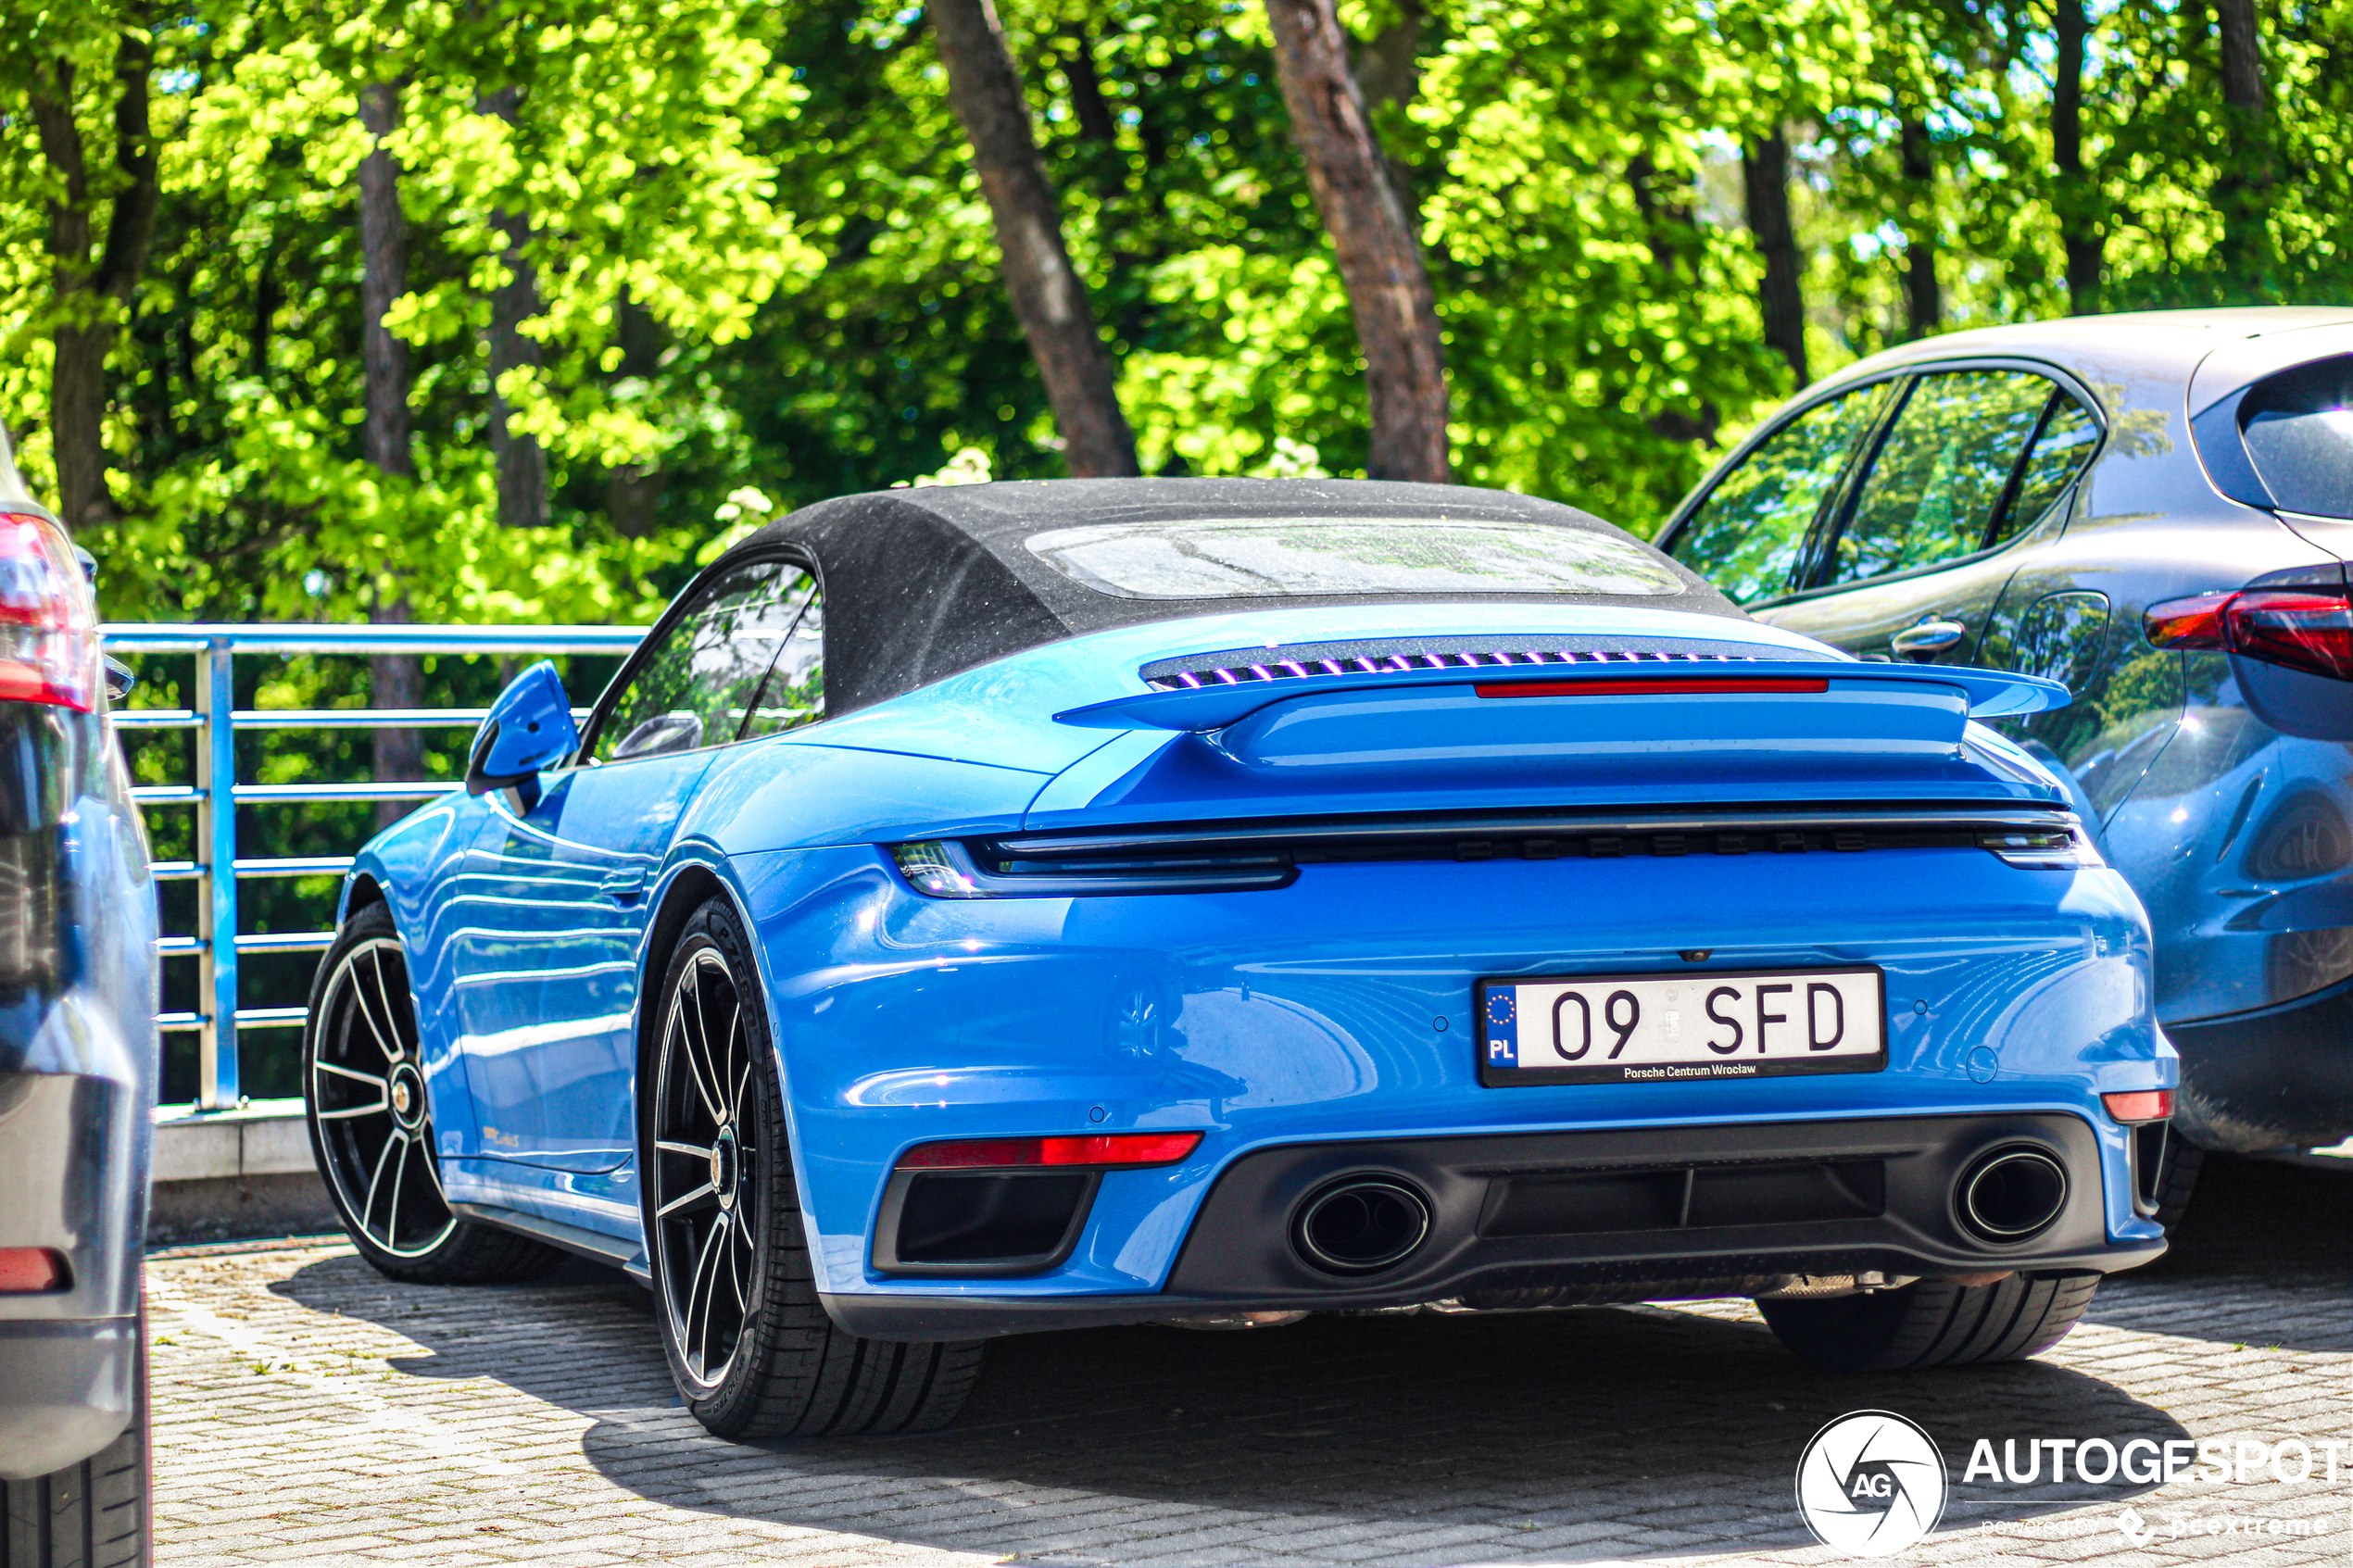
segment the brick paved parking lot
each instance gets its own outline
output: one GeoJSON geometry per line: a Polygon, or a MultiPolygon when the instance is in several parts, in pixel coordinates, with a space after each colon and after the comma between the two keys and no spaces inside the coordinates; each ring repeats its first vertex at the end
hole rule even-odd
{"type": "Polygon", "coordinates": [[[2213,1556],[2249,1565],[2353,1561],[2353,1180],[2284,1166],[2220,1161],[2169,1260],[2105,1285],[2084,1325],[2041,1361],[1990,1370],[1841,1378],[1816,1376],[1780,1349],[1744,1301],[1476,1317],[1319,1318],[1288,1328],[1227,1335],[1141,1326],[1000,1340],[963,1422],[937,1437],[744,1447],[710,1438],[677,1406],[638,1288],[585,1263],[528,1287],[441,1290],[389,1285],[339,1245],[279,1243],[159,1253],[151,1262],[159,1553],[170,1563],[323,1561],[734,1563],[1447,1563],[1623,1560],[1823,1562],[1792,1507],[1793,1466],[1809,1434],[1838,1413],[1874,1407],[1911,1416],[1940,1442],[1955,1484],[1942,1531],[1906,1559],[2020,1564],[2093,1559],[2134,1565],[2213,1556]],[[2335,1480],[2280,1481],[2271,1472],[2160,1486],[1962,1480],[1977,1439],[2135,1437],[2339,1445],[2335,1480]]]}

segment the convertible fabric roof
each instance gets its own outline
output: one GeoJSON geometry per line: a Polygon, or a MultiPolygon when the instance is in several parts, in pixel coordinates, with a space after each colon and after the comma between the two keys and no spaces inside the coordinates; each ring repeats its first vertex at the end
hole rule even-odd
{"type": "Polygon", "coordinates": [[[741,541],[710,570],[714,573],[748,558],[787,551],[814,565],[824,594],[825,692],[828,710],[838,715],[896,696],[973,666],[1069,636],[1109,628],[1234,611],[1380,603],[1485,602],[1644,604],[1745,621],[1743,612],[1691,571],[1643,546],[1684,585],[1681,593],[1643,598],[1554,593],[1402,593],[1187,599],[1126,597],[1088,588],[1031,554],[1023,542],[1044,530],[1108,523],[1212,519],[1380,517],[1528,523],[1631,538],[1591,514],[1551,501],[1478,488],[1359,481],[1182,478],[1047,481],[899,489],[832,499],[795,511],[741,541]]]}

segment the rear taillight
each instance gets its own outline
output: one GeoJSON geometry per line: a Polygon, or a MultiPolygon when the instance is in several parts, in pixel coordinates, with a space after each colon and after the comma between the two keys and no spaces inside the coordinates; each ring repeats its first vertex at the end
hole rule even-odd
{"type": "Polygon", "coordinates": [[[60,528],[37,515],[0,512],[0,699],[52,704],[88,713],[94,709],[99,676],[99,658],[93,607],[87,583],[60,528]]]}
{"type": "Polygon", "coordinates": [[[1526,681],[1478,684],[1474,687],[1480,698],[1678,695],[1819,694],[1828,691],[1826,679],[1807,677],[1667,677],[1628,679],[1589,679],[1555,682],[1526,681]]]}
{"type": "Polygon", "coordinates": [[[912,1147],[898,1158],[897,1168],[906,1170],[1053,1167],[1067,1169],[1099,1169],[1173,1164],[1186,1159],[1202,1139],[1199,1132],[1151,1133],[1013,1137],[928,1143],[912,1147]]]}
{"type": "Polygon", "coordinates": [[[2252,589],[2239,592],[2208,594],[2152,606],[2145,616],[2149,644],[2161,648],[2228,651],[2284,667],[2338,679],[2353,680],[2353,604],[2345,593],[2298,589],[2252,589]]]}

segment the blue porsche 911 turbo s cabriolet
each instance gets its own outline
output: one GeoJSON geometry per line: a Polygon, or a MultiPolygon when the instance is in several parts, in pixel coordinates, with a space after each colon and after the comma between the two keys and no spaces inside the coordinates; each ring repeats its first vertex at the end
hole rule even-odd
{"type": "Polygon", "coordinates": [[[458,1283],[523,1277],[572,1251],[610,1259],[643,1280],[685,1403],[731,1437],[923,1430],[952,1418],[992,1335],[1127,1322],[1278,1323],[1315,1311],[1504,1310],[1743,1295],[1800,1355],[1845,1371],[2012,1360],[2047,1348],[2079,1318],[2101,1275],[2158,1255],[2145,1149],[2169,1112],[2177,1061],[2152,1020],[2146,918],[2082,832],[2061,784],[1980,719],[2040,711],[2066,694],[2035,675],[1869,662],[1752,620],[1667,556],[1571,508],[1479,490],[1340,481],[1038,482],[888,492],[813,505],[736,545],[679,596],[578,727],[552,666],[530,670],[499,698],[472,749],[467,786],[384,832],[359,856],[313,995],[303,1067],[319,1162],[358,1248],[395,1278],[458,1283]]]}

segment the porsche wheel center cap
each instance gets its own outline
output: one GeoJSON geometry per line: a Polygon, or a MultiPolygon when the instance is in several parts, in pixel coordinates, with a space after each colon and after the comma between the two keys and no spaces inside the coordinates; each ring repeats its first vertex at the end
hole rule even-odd
{"type": "Polygon", "coordinates": [[[709,1154],[711,1185],[722,1210],[733,1209],[736,1198],[735,1190],[738,1165],[737,1149],[732,1129],[723,1129],[709,1154]]]}
{"type": "Polygon", "coordinates": [[[396,1121],[405,1127],[413,1127],[421,1121],[424,1099],[422,1084],[413,1066],[404,1062],[394,1070],[387,1085],[386,1097],[396,1121]]]}

